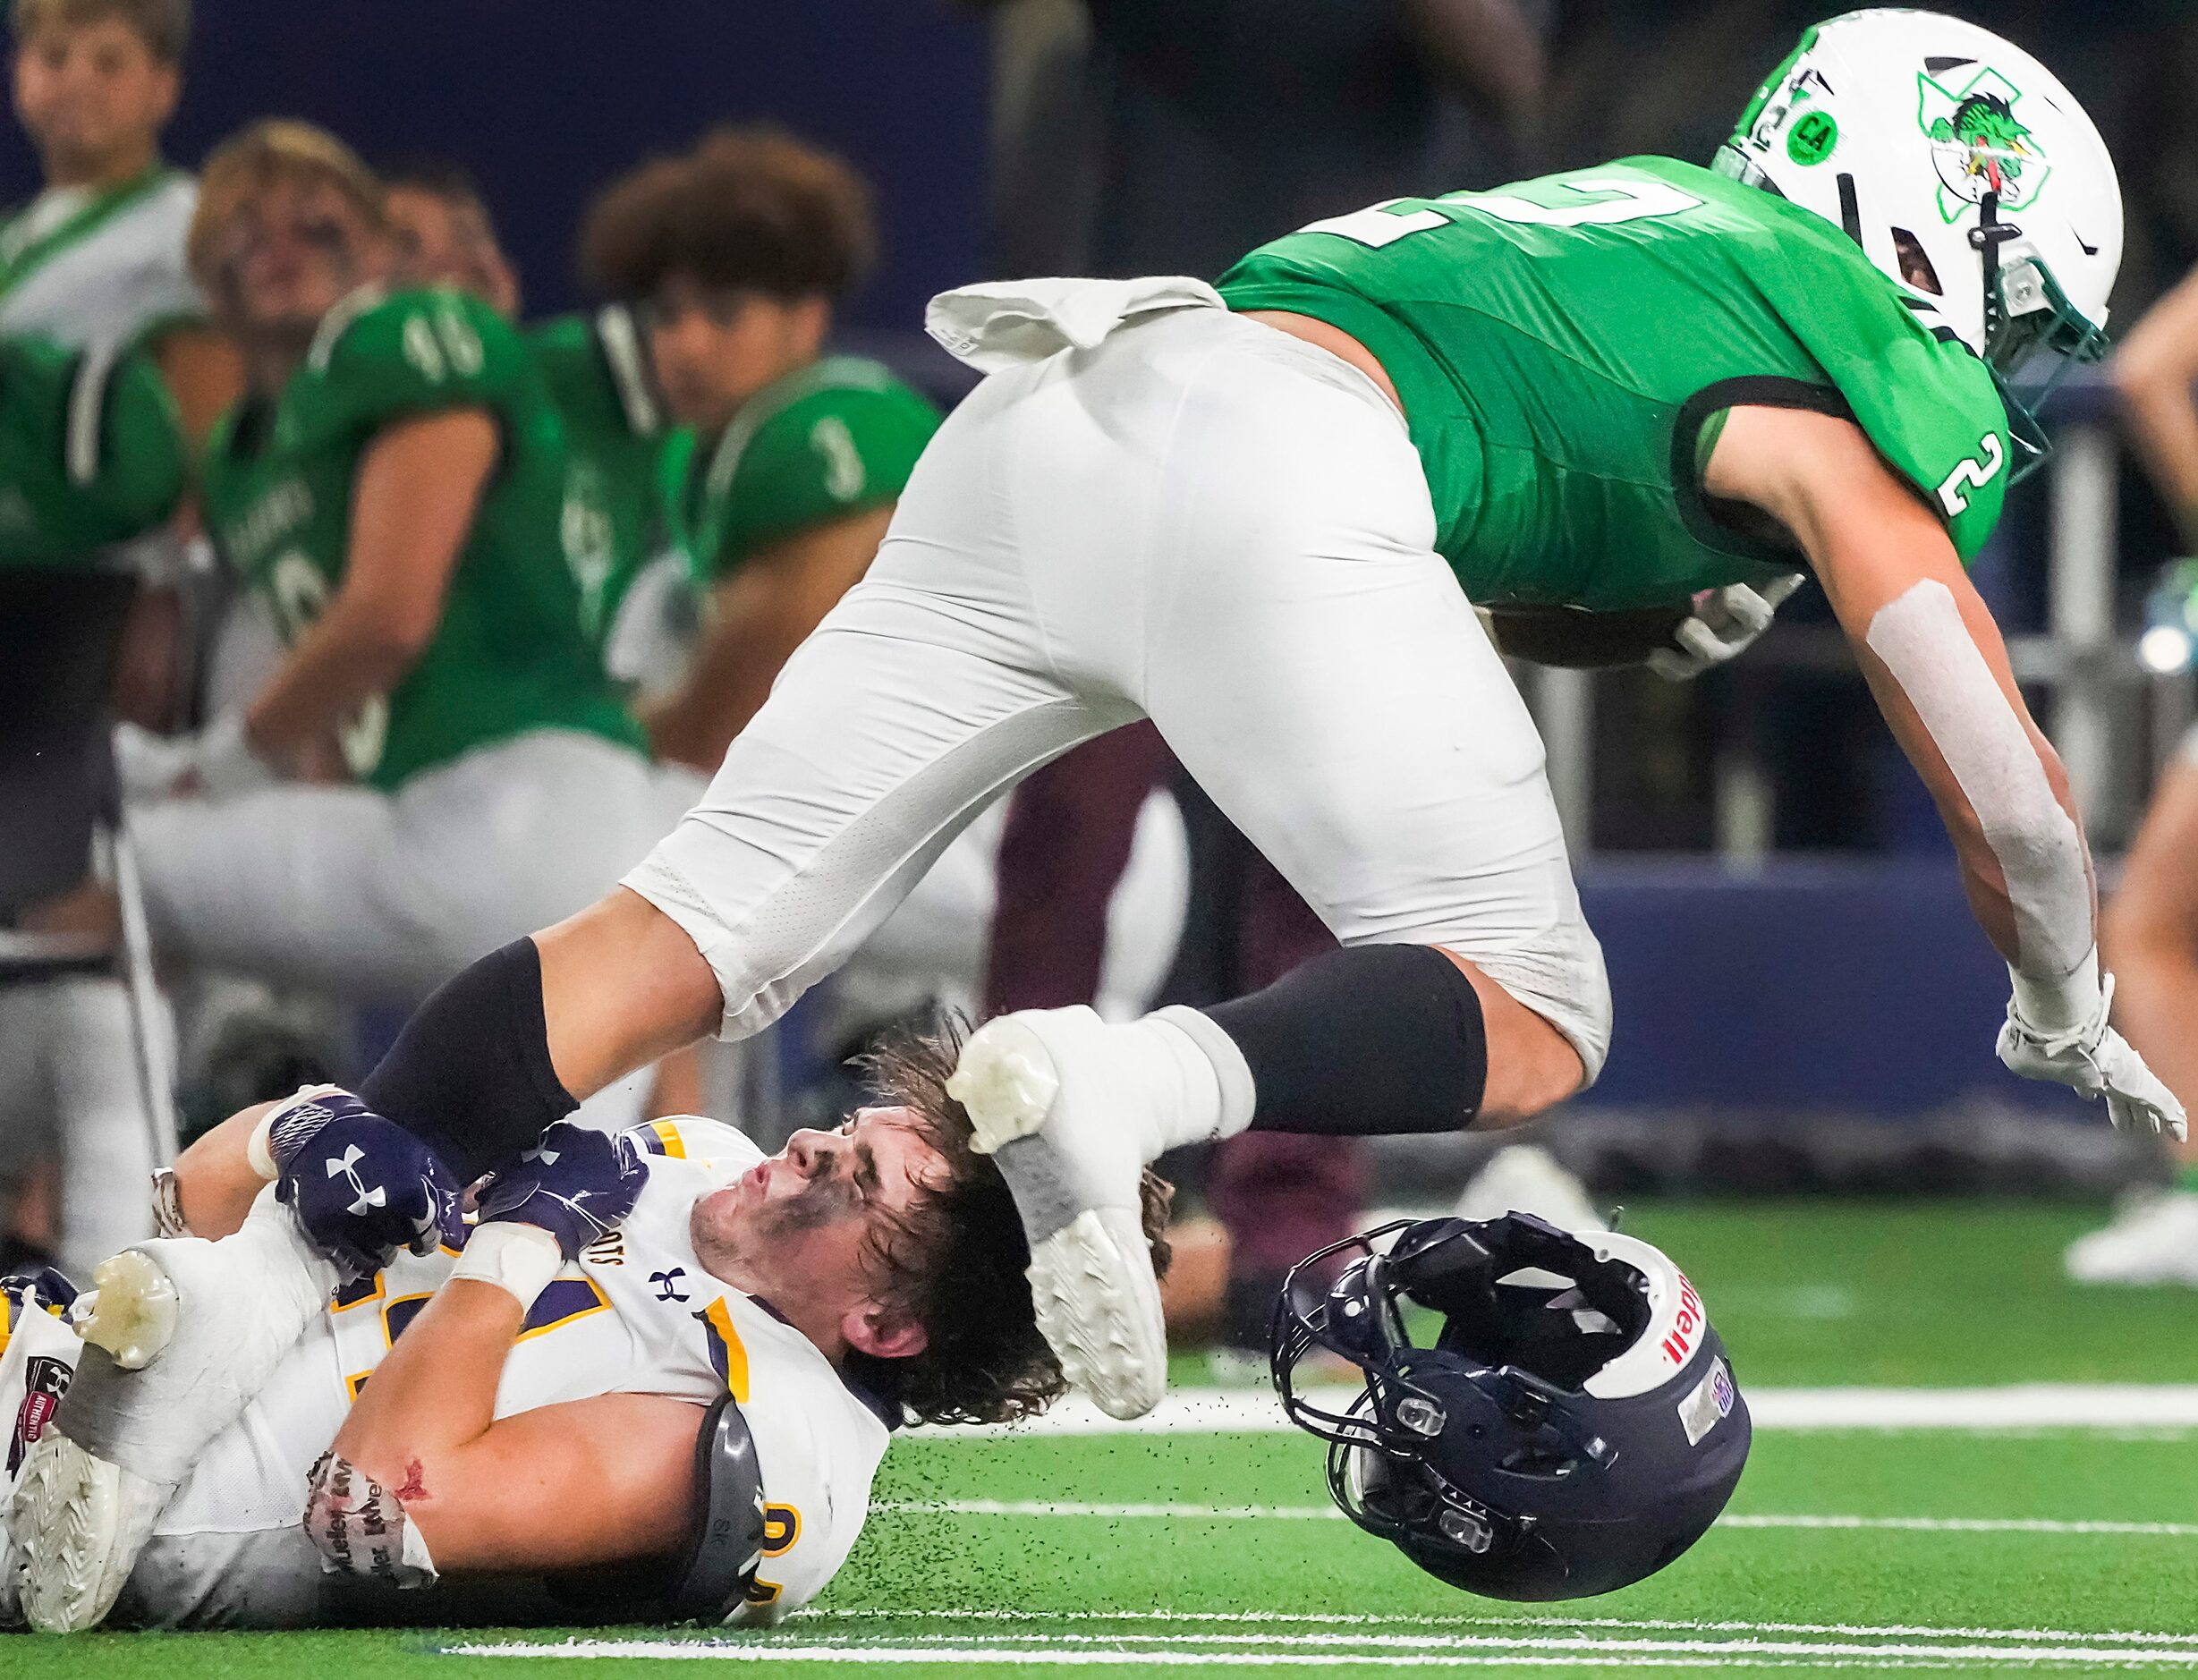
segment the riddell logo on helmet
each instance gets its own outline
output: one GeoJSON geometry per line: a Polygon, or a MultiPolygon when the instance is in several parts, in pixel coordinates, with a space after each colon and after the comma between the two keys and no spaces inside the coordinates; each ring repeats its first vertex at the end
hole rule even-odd
{"type": "Polygon", "coordinates": [[[1688,1280],[1681,1275],[1678,1307],[1673,1326],[1660,1344],[1661,1349],[1668,1360],[1676,1367],[1684,1367],[1693,1352],[1701,1332],[1706,1322],[1706,1314],[1698,1295],[1688,1280]]]}

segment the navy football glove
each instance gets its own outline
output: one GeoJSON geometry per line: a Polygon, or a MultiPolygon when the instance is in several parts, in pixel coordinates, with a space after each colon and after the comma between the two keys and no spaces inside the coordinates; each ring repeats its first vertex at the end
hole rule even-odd
{"type": "Polygon", "coordinates": [[[384,1267],[400,1248],[424,1255],[444,1243],[459,1247],[463,1235],[460,1187],[425,1142],[369,1108],[357,1097],[333,1086],[303,1090],[275,1116],[267,1135],[267,1151],[277,1170],[277,1196],[290,1207],[310,1245],[351,1279],[367,1278],[384,1267]]]}
{"type": "Polygon", "coordinates": [[[566,1260],[573,1260],[585,1246],[611,1231],[631,1211],[648,1175],[641,1150],[627,1136],[614,1136],[562,1121],[548,1127],[538,1146],[496,1173],[479,1201],[479,1218],[481,1223],[500,1220],[530,1224],[554,1235],[566,1260]]]}

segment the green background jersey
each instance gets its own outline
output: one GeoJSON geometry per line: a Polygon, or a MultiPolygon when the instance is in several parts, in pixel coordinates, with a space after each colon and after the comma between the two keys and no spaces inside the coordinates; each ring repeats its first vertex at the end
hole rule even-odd
{"type": "Polygon", "coordinates": [[[1762,191],[1667,158],[1636,157],[1484,192],[1398,201],[1304,228],[1251,253],[1220,281],[1232,308],[1288,310],[1326,320],[1364,343],[1394,380],[1431,489],[1440,550],[1476,604],[1566,605],[1607,611],[1663,606],[1702,588],[1767,579],[1800,564],[1796,555],[1738,535],[1713,517],[1698,491],[1697,445],[1706,422],[1734,405],[1799,405],[1851,417],[1942,520],[1965,563],[1974,556],[1997,521],[2009,467],[2006,415],[1987,369],[1948,331],[1934,335],[1836,225],[1762,191]]]}
{"type": "Polygon", "coordinates": [[[878,362],[856,357],[828,357],[798,369],[758,393],[742,406],[713,448],[689,443],[680,497],[685,545],[699,586],[707,589],[752,555],[811,527],[897,500],[915,462],[941,420],[933,405],[878,362]]]}
{"type": "Polygon", "coordinates": [[[608,522],[598,531],[570,530],[566,539],[581,589],[581,623],[590,640],[602,639],[631,581],[668,540],[668,511],[663,479],[664,459],[670,429],[647,377],[639,333],[627,309],[614,304],[594,314],[556,317],[527,329],[525,334],[565,425],[575,508],[600,507],[608,522]]]}
{"type": "Polygon", "coordinates": [[[176,413],[165,385],[147,358],[132,352],[117,359],[62,348],[40,338],[0,339],[0,567],[87,567],[104,563],[101,550],[142,534],[167,519],[184,488],[184,461],[176,413]]]}
{"type": "Polygon", "coordinates": [[[435,637],[386,700],[371,703],[343,731],[342,746],[354,776],[386,790],[475,748],[548,726],[590,732],[626,744],[639,741],[581,627],[579,589],[567,557],[564,532],[599,525],[601,510],[569,507],[564,431],[542,376],[518,334],[481,301],[447,288],[382,294],[369,287],[329,312],[307,361],[271,405],[247,401],[225,415],[211,443],[202,486],[208,525],[221,552],[267,600],[282,634],[293,643],[323,608],[344,575],[353,485],[366,447],[386,427],[411,417],[465,407],[488,411],[498,425],[500,454],[451,578],[435,637]]]}

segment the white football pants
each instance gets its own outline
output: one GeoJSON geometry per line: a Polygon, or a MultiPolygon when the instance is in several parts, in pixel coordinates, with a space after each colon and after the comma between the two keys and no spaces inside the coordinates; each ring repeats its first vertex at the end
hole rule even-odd
{"type": "Polygon", "coordinates": [[[659,773],[637,753],[582,732],[540,731],[479,750],[415,777],[393,794],[363,786],[284,784],[224,801],[172,799],[131,809],[153,939],[162,957],[242,972],[348,1000],[412,1004],[479,956],[567,916],[599,898],[676,820],[694,786],[659,773]]]}
{"type": "Polygon", "coordinates": [[[1150,715],[1184,765],[1345,943],[1432,942],[1463,954],[1567,1035],[1594,1074],[1608,1046],[1608,995],[1600,949],[1583,919],[1531,717],[1452,575],[1431,547],[1435,525],[1425,478],[1401,418],[1369,378],[1336,357],[1260,324],[1206,307],[1139,318],[1097,344],[993,375],[949,418],[919,463],[870,570],[795,654],[698,805],[625,883],[679,923],[714,967],[724,994],[726,1037],[757,1031],[861,943],[977,810],[1003,789],[1082,740],[1150,715]]]}

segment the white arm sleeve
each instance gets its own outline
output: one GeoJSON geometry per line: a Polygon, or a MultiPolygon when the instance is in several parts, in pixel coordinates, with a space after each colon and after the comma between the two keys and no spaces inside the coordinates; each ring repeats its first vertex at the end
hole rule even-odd
{"type": "Polygon", "coordinates": [[[2054,795],[2037,750],[1970,634],[1949,590],[1926,579],[1880,609],[1869,626],[1866,642],[1899,683],[1979,819],[1985,839],[2002,870],[2016,922],[2017,954],[2012,966],[2018,979],[2053,987],[2090,964],[2094,944],[2089,871],[2083,836],[2054,795]]]}

